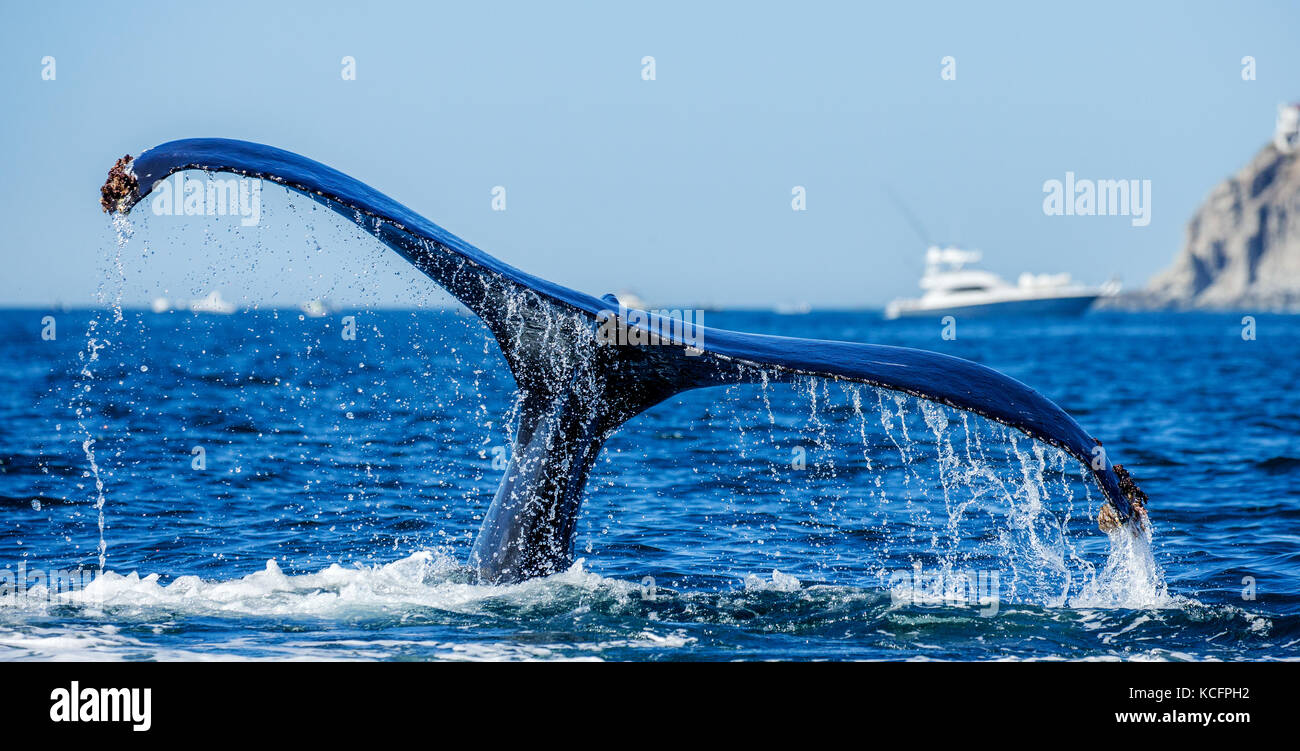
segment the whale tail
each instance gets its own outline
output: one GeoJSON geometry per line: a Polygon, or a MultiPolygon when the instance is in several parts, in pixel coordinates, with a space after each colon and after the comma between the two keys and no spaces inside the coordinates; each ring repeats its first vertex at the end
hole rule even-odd
{"type": "Polygon", "coordinates": [[[974,362],[911,348],[769,336],[707,328],[698,323],[620,307],[612,296],[597,298],[539,279],[499,261],[406,207],[339,171],[279,148],[226,139],[188,139],[168,143],[118,161],[102,189],[101,202],[106,211],[128,212],[164,178],[186,169],[226,172],[273,181],[302,193],[366,227],[481,318],[500,347],[517,384],[517,425],[509,463],[470,554],[470,565],[485,582],[511,582],[551,574],[570,565],[577,517],[588,476],[604,441],[625,421],[663,400],[688,389],[728,384],[782,381],[808,375],[855,382],[898,391],[972,412],[1018,429],[1085,462],[1103,492],[1115,524],[1140,524],[1144,495],[1065,411],[1024,384],[974,362]]]}

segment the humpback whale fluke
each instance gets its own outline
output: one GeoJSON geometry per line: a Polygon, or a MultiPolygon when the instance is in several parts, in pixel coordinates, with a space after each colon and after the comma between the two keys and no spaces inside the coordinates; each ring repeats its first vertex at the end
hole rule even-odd
{"type": "Polygon", "coordinates": [[[623,316],[612,298],[596,298],[529,275],[490,256],[372,188],[336,170],[293,153],[260,144],[226,139],[184,139],[160,145],[135,158],[119,158],[101,192],[104,210],[128,213],[154,186],[175,172],[190,169],[230,173],[272,181],[304,194],[364,226],[479,316],[500,346],[517,385],[518,425],[509,463],[470,554],[470,565],[485,582],[516,581],[556,573],[571,564],[576,519],[588,475],[604,441],[625,421],[674,394],[693,388],[814,376],[858,382],[935,401],[1000,422],[1065,451],[1086,464],[1105,495],[1102,525],[1141,524],[1143,495],[1076,422],[1057,405],[1020,382],[979,364],[942,354],[909,348],[760,335],[699,327],[693,336],[653,315],[623,316]],[[644,346],[597,335],[612,319],[620,326],[663,335],[658,346],[644,346]]]}

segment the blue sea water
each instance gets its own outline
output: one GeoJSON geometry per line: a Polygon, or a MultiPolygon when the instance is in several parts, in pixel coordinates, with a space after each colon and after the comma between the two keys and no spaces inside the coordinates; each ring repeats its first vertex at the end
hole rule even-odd
{"type": "Polygon", "coordinates": [[[1294,659],[1300,656],[1300,394],[1300,317],[1255,315],[1256,338],[1243,339],[1241,314],[1092,314],[1075,319],[959,321],[956,340],[944,340],[939,321],[886,322],[871,311],[782,314],[710,310],[706,325],[758,332],[922,347],[976,360],[1026,382],[1063,406],[1131,472],[1150,497],[1150,536],[1106,535],[1094,523],[1101,496],[1076,461],[1002,426],[915,399],[820,379],[688,392],[633,419],[608,442],[592,475],[570,571],[510,587],[475,584],[461,568],[508,454],[512,382],[494,342],[476,319],[455,310],[345,310],[315,319],[290,309],[214,315],[105,310],[0,312],[0,576],[0,659],[944,659],[1294,659]],[[71,592],[50,582],[81,569],[71,592]],[[355,316],[356,339],[343,338],[344,316],[355,316]],[[48,315],[57,325],[56,339],[44,340],[48,315]]]}

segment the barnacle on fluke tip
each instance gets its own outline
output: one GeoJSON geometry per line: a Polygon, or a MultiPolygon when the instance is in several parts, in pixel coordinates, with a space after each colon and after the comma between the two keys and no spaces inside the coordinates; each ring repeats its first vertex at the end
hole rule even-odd
{"type": "MultiPolygon", "coordinates": [[[[1146,504],[1149,498],[1137,485],[1131,474],[1121,464],[1114,464],[1113,469],[1118,479],[1120,491],[1129,502],[1139,529],[1145,524],[1147,517],[1146,504]]],[[[1122,524],[1112,504],[1104,501],[1098,515],[1098,525],[1101,530],[1108,531],[1119,528],[1122,524]]]]}
{"type": "Polygon", "coordinates": [[[118,159],[109,172],[108,178],[101,188],[101,205],[106,214],[123,209],[123,202],[135,193],[138,188],[138,181],[129,169],[133,157],[128,154],[118,159]]]}

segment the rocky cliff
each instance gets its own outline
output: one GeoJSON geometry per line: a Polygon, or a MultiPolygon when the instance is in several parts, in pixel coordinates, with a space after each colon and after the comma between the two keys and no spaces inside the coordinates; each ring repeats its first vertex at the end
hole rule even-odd
{"type": "Polygon", "coordinates": [[[1191,309],[1276,310],[1300,311],[1300,151],[1284,153],[1270,143],[1240,172],[1217,186],[1189,221],[1183,248],[1171,267],[1155,276],[1145,290],[1115,301],[1124,307],[1191,309]]]}

